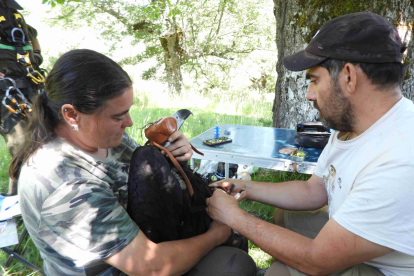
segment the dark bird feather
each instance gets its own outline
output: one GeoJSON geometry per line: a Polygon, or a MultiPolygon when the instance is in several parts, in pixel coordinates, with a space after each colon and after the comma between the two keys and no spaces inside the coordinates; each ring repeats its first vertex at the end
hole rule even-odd
{"type": "MultiPolygon", "coordinates": [[[[183,239],[195,236],[204,233],[208,230],[211,219],[207,214],[205,210],[206,206],[205,200],[212,195],[212,191],[205,180],[199,175],[191,171],[187,164],[183,163],[181,165],[183,169],[190,181],[194,190],[194,194],[191,198],[188,191],[179,173],[175,173],[175,168],[171,161],[161,154],[159,150],[153,146],[148,145],[136,148],[131,161],[128,182],[128,204],[127,211],[130,216],[137,224],[146,236],[155,243],[183,239]]],[[[247,252],[248,244],[247,239],[233,232],[232,236],[228,240],[225,245],[241,248],[247,252]]]]}

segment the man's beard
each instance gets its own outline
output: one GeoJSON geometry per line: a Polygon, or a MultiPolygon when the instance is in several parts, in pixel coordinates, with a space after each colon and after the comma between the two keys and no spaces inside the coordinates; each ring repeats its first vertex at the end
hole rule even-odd
{"type": "Polygon", "coordinates": [[[349,100],[343,96],[342,90],[337,80],[331,80],[331,89],[330,94],[328,100],[324,105],[323,111],[320,109],[316,101],[314,101],[314,106],[319,112],[319,116],[323,124],[326,128],[331,129],[337,130],[343,132],[352,132],[355,121],[354,109],[349,100]]]}

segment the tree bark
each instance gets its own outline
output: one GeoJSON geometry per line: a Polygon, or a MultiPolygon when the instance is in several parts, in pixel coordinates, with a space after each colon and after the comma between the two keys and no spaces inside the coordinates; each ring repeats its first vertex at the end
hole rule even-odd
{"type": "Polygon", "coordinates": [[[383,16],[399,28],[401,38],[408,46],[404,63],[408,65],[407,75],[403,85],[403,95],[412,100],[414,99],[414,67],[413,52],[414,48],[413,31],[414,13],[413,2],[409,0],[371,0],[367,1],[353,0],[332,1],[326,0],[274,0],[274,13],[276,20],[276,41],[278,52],[278,58],[276,69],[278,75],[275,90],[275,98],[273,108],[273,127],[296,129],[297,123],[319,120],[317,111],[306,99],[307,85],[305,78],[305,71],[299,72],[293,72],[284,68],[282,61],[284,57],[304,49],[313,36],[326,21],[345,14],[362,11],[369,11],[383,16]]]}
{"type": "Polygon", "coordinates": [[[182,89],[181,59],[181,48],[180,43],[182,35],[181,29],[172,27],[168,32],[159,37],[164,51],[164,60],[167,79],[169,89],[172,94],[180,94],[182,89]]]}

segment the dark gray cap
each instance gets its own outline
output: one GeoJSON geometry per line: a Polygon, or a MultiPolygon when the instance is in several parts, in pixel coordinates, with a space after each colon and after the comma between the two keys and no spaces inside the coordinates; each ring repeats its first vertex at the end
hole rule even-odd
{"type": "Polygon", "coordinates": [[[403,44],[396,28],[391,22],[379,15],[368,12],[361,12],[344,15],[333,19],[326,22],[311,40],[308,46],[304,50],[283,58],[283,64],[288,70],[295,71],[300,71],[308,69],[317,65],[330,58],[352,62],[371,63],[380,63],[401,62],[406,48],[403,44]]]}

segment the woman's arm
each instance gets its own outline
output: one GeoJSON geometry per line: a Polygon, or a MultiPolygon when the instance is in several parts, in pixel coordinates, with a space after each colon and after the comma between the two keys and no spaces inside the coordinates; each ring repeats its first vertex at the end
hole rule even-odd
{"type": "Polygon", "coordinates": [[[105,260],[109,264],[121,270],[129,275],[181,275],[190,269],[207,253],[215,247],[221,244],[227,240],[230,234],[230,227],[213,221],[210,225],[209,230],[204,234],[187,239],[175,241],[165,242],[157,244],[149,240],[142,231],[121,251],[105,260]]]}

